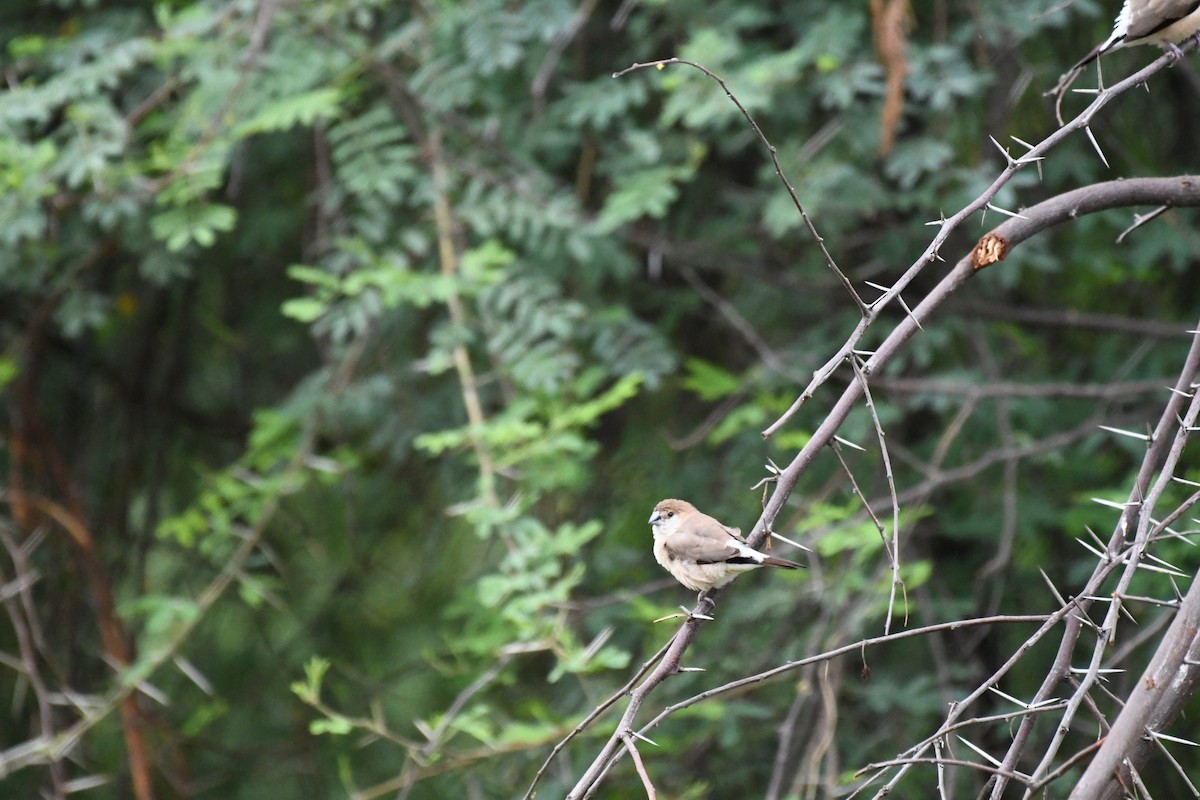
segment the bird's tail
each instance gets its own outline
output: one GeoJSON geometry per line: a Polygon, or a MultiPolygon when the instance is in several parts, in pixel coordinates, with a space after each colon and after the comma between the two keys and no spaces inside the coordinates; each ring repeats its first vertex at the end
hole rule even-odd
{"type": "Polygon", "coordinates": [[[787,569],[799,569],[804,566],[800,564],[786,559],[770,556],[766,556],[761,562],[762,565],[780,567],[787,569]]]}

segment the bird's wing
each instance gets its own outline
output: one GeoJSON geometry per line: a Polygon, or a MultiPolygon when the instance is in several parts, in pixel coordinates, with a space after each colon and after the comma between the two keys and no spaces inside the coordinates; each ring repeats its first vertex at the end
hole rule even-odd
{"type": "Polygon", "coordinates": [[[729,529],[713,518],[699,513],[686,530],[678,530],[666,537],[665,547],[680,559],[700,563],[721,563],[743,555],[742,550],[746,548],[735,534],[736,529],[729,529]]]}
{"type": "Polygon", "coordinates": [[[1200,0],[1127,0],[1128,14],[1128,22],[1124,37],[1127,42],[1151,36],[1200,9],[1200,0]]]}

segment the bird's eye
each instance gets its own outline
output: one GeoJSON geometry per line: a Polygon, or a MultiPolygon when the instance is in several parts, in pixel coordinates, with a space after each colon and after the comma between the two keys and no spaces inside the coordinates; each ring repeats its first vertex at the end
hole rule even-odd
{"type": "Polygon", "coordinates": [[[670,518],[674,516],[675,514],[675,512],[668,512],[667,515],[668,518],[670,518]]]}

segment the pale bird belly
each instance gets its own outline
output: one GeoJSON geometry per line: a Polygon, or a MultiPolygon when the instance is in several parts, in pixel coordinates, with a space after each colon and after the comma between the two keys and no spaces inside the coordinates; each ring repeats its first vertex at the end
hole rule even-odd
{"type": "Polygon", "coordinates": [[[702,591],[725,586],[741,573],[755,568],[759,565],[718,563],[712,564],[699,564],[672,558],[662,541],[656,540],[654,547],[654,554],[657,562],[682,584],[693,591],[702,591]]]}

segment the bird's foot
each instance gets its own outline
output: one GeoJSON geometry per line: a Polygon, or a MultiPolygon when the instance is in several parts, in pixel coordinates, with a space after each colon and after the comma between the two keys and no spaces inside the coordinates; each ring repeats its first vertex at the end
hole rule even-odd
{"type": "Polygon", "coordinates": [[[1185,52],[1176,44],[1171,42],[1167,42],[1163,44],[1164,48],[1171,57],[1173,62],[1177,62],[1181,60],[1185,57],[1185,52]]]}
{"type": "Polygon", "coordinates": [[[715,609],[716,601],[708,595],[708,590],[698,593],[696,604],[700,612],[689,612],[689,618],[693,618],[702,619],[710,621],[714,619],[711,614],[715,609]]]}

